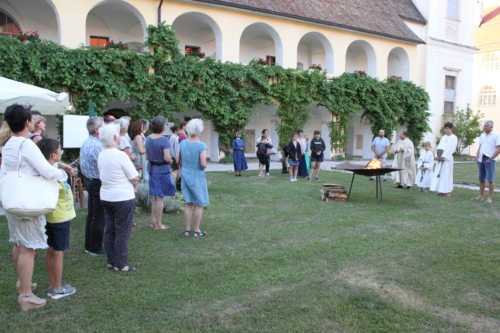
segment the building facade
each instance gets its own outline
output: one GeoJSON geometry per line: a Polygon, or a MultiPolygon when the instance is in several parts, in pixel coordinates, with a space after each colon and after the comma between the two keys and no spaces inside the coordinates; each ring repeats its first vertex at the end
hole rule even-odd
{"type": "MultiPolygon", "coordinates": [[[[219,60],[247,64],[254,59],[261,59],[270,65],[275,64],[290,68],[306,69],[318,65],[330,75],[337,76],[345,72],[364,71],[369,75],[382,79],[391,76],[397,76],[425,87],[431,96],[431,126],[433,131],[438,131],[443,113],[471,102],[472,63],[474,50],[472,46],[473,23],[469,13],[475,12],[474,1],[460,0],[433,1],[429,0],[310,0],[306,1],[208,0],[14,0],[0,0],[0,33],[6,34],[36,30],[42,37],[69,47],[88,45],[100,47],[112,42],[124,42],[132,49],[142,51],[148,25],[164,21],[172,26],[176,33],[183,52],[215,57],[219,60]]],[[[347,155],[371,157],[370,146],[373,135],[369,124],[355,115],[349,128],[347,155]]],[[[275,107],[258,105],[246,130],[247,137],[256,139],[264,128],[271,130],[273,142],[277,142],[275,107]]],[[[311,107],[312,118],[304,127],[305,134],[311,137],[314,130],[321,130],[323,137],[328,138],[330,115],[325,108],[311,107]]],[[[208,144],[210,158],[215,161],[219,160],[218,137],[209,124],[203,138],[208,144]]],[[[248,154],[253,155],[253,147],[249,147],[248,154]]]]}
{"type": "MultiPolygon", "coordinates": [[[[482,19],[475,32],[475,45],[478,50],[475,56],[474,71],[474,78],[473,101],[472,106],[474,110],[480,110],[484,115],[483,120],[493,120],[495,124],[494,131],[498,132],[500,128],[500,100],[498,100],[498,96],[500,89],[500,5],[483,7],[482,15],[482,19]]],[[[471,146],[471,153],[475,154],[477,150],[477,145],[471,146]]]]}

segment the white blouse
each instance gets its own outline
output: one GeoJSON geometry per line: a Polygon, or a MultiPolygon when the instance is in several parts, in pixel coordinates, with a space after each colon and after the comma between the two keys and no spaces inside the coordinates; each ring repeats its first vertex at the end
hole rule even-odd
{"type": "Polygon", "coordinates": [[[126,153],[115,148],[105,148],[100,154],[98,158],[98,164],[100,179],[102,183],[100,193],[101,200],[112,202],[115,202],[131,200],[135,198],[135,194],[134,187],[129,180],[138,177],[138,172],[126,153]]]}
{"type": "Polygon", "coordinates": [[[26,174],[37,176],[40,175],[49,179],[55,179],[59,181],[65,181],[68,179],[68,175],[62,170],[56,168],[48,163],[38,147],[32,140],[17,136],[13,136],[6,143],[2,150],[2,162],[0,175],[3,175],[4,173],[17,170],[18,164],[18,159],[21,145],[22,143],[21,156],[21,171],[26,174]]]}

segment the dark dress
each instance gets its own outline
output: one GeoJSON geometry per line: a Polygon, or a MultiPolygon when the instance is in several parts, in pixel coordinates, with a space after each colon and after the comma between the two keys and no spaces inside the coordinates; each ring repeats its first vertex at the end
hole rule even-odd
{"type": "Polygon", "coordinates": [[[172,178],[171,168],[164,160],[163,150],[171,147],[170,144],[169,139],[163,136],[153,140],[149,135],[146,140],[145,146],[148,162],[149,184],[149,195],[157,197],[174,196],[176,192],[175,185],[172,178]]]}
{"type": "Polygon", "coordinates": [[[233,154],[233,158],[234,170],[237,171],[247,170],[248,168],[246,159],[244,154],[245,144],[243,140],[239,138],[237,138],[233,140],[232,144],[233,154]]]}

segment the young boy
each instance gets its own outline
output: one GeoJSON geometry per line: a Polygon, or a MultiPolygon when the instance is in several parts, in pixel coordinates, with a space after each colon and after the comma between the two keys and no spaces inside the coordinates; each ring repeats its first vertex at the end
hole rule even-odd
{"type": "MultiPolygon", "coordinates": [[[[77,289],[69,285],[62,285],[62,278],[64,251],[69,250],[70,236],[70,222],[76,215],[73,203],[73,195],[68,182],[60,183],[59,198],[55,210],[47,215],[46,234],[48,238],[47,242],[49,247],[46,257],[46,266],[49,277],[49,287],[46,295],[55,300],[74,294],[77,289]]],[[[55,165],[67,168],[67,166],[60,162],[63,152],[60,148],[59,143],[53,139],[42,139],[37,144],[44,156],[51,165],[55,165]]]]}
{"type": "Polygon", "coordinates": [[[431,143],[426,141],[423,145],[423,148],[420,152],[420,156],[417,162],[417,166],[416,185],[420,188],[419,191],[422,192],[427,192],[427,190],[430,186],[433,171],[434,163],[434,155],[431,149],[431,143]]]}

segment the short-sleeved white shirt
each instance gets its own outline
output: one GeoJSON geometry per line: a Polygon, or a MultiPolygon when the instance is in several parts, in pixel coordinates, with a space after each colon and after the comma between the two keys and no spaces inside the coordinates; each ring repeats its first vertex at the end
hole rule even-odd
{"type": "Polygon", "coordinates": [[[135,198],[135,194],[134,187],[129,180],[138,176],[138,172],[126,153],[114,148],[110,148],[108,149],[104,149],[100,154],[98,160],[98,166],[100,175],[100,179],[102,183],[100,193],[101,200],[112,202],[115,202],[131,200],[135,198]]]}
{"type": "Polygon", "coordinates": [[[478,161],[481,162],[482,160],[483,155],[485,155],[490,158],[495,155],[497,145],[498,146],[500,146],[500,135],[492,131],[488,134],[487,135],[484,131],[481,135],[479,139],[479,148],[478,161]]]}
{"type": "MultiPolygon", "coordinates": [[[[383,153],[386,149],[388,147],[390,147],[390,141],[386,138],[381,138],[378,136],[376,137],[375,137],[372,143],[374,147],[375,151],[376,154],[379,155],[383,153]]],[[[384,158],[387,156],[387,153],[386,153],[381,157],[384,158]]]]}

